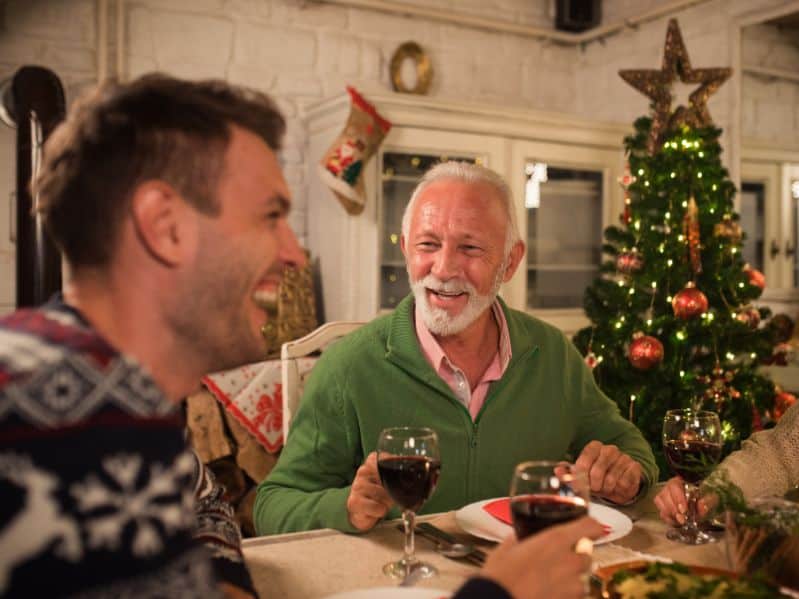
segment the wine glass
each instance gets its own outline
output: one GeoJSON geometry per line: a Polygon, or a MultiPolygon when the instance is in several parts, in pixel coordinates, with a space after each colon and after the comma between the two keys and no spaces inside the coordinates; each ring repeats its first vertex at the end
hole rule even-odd
{"type": "Polygon", "coordinates": [[[684,524],[680,527],[670,529],[667,534],[668,539],[688,544],[695,545],[713,542],[718,539],[701,530],[697,524],[697,502],[699,498],[699,484],[713,469],[721,456],[721,427],[718,414],[711,411],[696,411],[688,409],[669,410],[664,417],[662,438],[666,459],[673,472],[683,479],[687,505],[687,511],[684,524]]]}
{"type": "Polygon", "coordinates": [[[529,461],[518,464],[515,469],[510,490],[510,505],[514,529],[519,540],[536,533],[550,526],[566,522],[587,515],[590,496],[590,489],[586,474],[567,462],[541,461],[529,461]]]}
{"type": "Polygon", "coordinates": [[[441,466],[438,438],[433,429],[423,428],[400,427],[384,429],[380,434],[377,446],[378,470],[382,484],[393,500],[401,507],[405,533],[404,555],[400,560],[386,564],[383,569],[384,573],[395,578],[404,578],[413,572],[420,571],[417,577],[426,578],[438,573],[433,565],[418,560],[414,553],[414,537],[415,513],[431,495],[437,484],[441,466]]]}

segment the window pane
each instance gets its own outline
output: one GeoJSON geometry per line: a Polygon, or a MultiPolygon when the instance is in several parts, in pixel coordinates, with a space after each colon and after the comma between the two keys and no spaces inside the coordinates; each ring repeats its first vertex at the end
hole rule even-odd
{"type": "Polygon", "coordinates": [[[548,165],[544,171],[540,163],[531,160],[526,167],[527,182],[525,202],[528,221],[527,303],[529,308],[581,308],[584,291],[596,275],[600,263],[602,238],[602,172],[564,168],[548,165]]]}
{"type": "Polygon", "coordinates": [[[764,268],[764,253],[765,219],[764,215],[765,201],[765,184],[758,182],[742,182],[740,198],[740,221],[742,229],[746,235],[742,253],[744,261],[762,272],[764,268]]]}

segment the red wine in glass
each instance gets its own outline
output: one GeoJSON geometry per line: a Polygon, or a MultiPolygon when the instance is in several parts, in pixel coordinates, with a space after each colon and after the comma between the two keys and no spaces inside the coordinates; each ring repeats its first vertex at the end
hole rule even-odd
{"type": "Polygon", "coordinates": [[[669,440],[664,445],[664,449],[667,460],[673,472],[689,483],[696,484],[702,481],[713,469],[719,460],[722,449],[721,444],[708,441],[696,440],[669,440]]]}
{"type": "Polygon", "coordinates": [[[514,527],[518,540],[539,532],[550,526],[567,522],[587,515],[588,511],[587,505],[582,497],[573,497],[548,494],[540,495],[526,495],[513,497],[511,504],[511,512],[514,527]]]}
{"type": "Polygon", "coordinates": [[[439,460],[423,456],[382,457],[378,462],[378,469],[381,481],[384,487],[395,502],[404,509],[416,512],[429,498],[436,486],[440,472],[441,464],[439,460]]]}

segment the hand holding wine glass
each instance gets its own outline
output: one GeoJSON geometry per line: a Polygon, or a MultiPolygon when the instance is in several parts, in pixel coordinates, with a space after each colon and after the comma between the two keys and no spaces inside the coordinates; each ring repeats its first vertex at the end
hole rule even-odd
{"type": "Polygon", "coordinates": [[[585,579],[590,570],[591,557],[585,553],[578,553],[574,548],[587,540],[600,538],[604,533],[602,525],[595,520],[585,517],[564,524],[550,527],[522,541],[509,537],[490,553],[484,567],[478,575],[497,581],[516,599],[581,599],[586,597],[585,579]]]}
{"type": "Polygon", "coordinates": [[[363,464],[358,468],[350,490],[346,505],[350,522],[355,528],[361,531],[369,530],[378,522],[383,519],[389,510],[393,507],[394,503],[382,485],[377,467],[377,452],[372,452],[367,457],[363,464]]]}
{"type": "Polygon", "coordinates": [[[433,493],[437,483],[441,465],[437,434],[429,428],[414,428],[404,427],[384,429],[380,434],[377,447],[377,463],[379,473],[383,486],[390,496],[402,509],[402,514],[405,530],[405,549],[403,558],[385,565],[383,569],[387,575],[397,578],[404,577],[417,570],[421,571],[421,578],[436,575],[436,570],[432,565],[419,561],[414,555],[414,540],[415,513],[433,493]]]}
{"type": "MultiPolygon", "coordinates": [[[[687,511],[687,504],[684,481],[680,477],[676,476],[668,480],[661,488],[653,500],[658,509],[660,517],[664,522],[673,525],[682,525],[685,521],[685,515],[687,511]]],[[[712,494],[703,494],[696,502],[697,514],[700,519],[708,515],[716,506],[719,498],[712,494]]]]}
{"type": "Polygon", "coordinates": [[[713,469],[718,462],[721,454],[721,426],[717,413],[707,411],[685,410],[669,410],[664,419],[662,436],[665,454],[671,469],[683,480],[687,505],[685,523],[680,527],[669,530],[666,538],[684,543],[694,545],[715,542],[715,538],[701,530],[697,524],[697,502],[699,498],[699,484],[713,469]]]}

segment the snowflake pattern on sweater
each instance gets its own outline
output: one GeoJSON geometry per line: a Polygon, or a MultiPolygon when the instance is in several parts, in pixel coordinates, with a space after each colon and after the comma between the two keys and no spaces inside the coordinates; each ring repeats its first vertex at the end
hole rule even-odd
{"type": "Polygon", "coordinates": [[[0,561],[0,596],[161,597],[217,596],[217,582],[226,581],[255,594],[240,551],[241,536],[230,507],[222,499],[222,491],[186,444],[182,411],[165,397],[150,376],[136,362],[114,350],[74,311],[57,301],[39,309],[20,310],[0,321],[0,561]]]}

